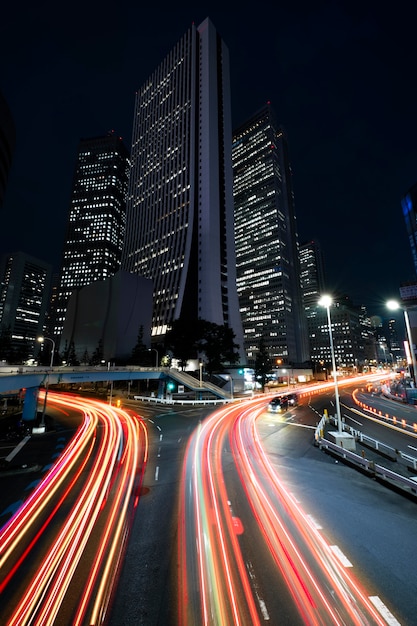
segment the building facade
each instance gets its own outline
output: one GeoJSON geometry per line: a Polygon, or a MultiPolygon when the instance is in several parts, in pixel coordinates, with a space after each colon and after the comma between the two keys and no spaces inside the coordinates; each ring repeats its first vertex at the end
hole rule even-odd
{"type": "Polygon", "coordinates": [[[309,362],[308,334],[301,292],[298,236],[287,141],[283,130],[276,125],[271,105],[267,105],[233,133],[233,144],[232,159],[233,165],[237,285],[244,335],[244,344],[249,363],[253,363],[262,337],[272,362],[285,365],[300,366],[309,362]]]}
{"type": "Polygon", "coordinates": [[[68,301],[74,290],[105,279],[114,275],[120,268],[125,229],[127,188],[130,162],[128,152],[121,138],[111,132],[105,136],[80,140],[73,182],[73,186],[58,285],[51,304],[53,311],[53,335],[57,338],[58,344],[63,329],[68,301]]]}
{"type": "Polygon", "coordinates": [[[119,271],[105,281],[97,281],[74,292],[68,301],[67,312],[61,339],[61,354],[67,363],[71,363],[71,358],[75,357],[76,362],[91,363],[95,356],[98,361],[126,363],[131,356],[133,348],[142,329],[147,339],[151,326],[153,285],[150,280],[134,274],[119,271]]]}
{"type": "Polygon", "coordinates": [[[308,320],[315,317],[318,302],[321,296],[326,292],[325,279],[325,274],[323,257],[320,245],[318,241],[311,240],[300,245],[300,271],[301,283],[305,312],[308,320]]]}
{"type": "Polygon", "coordinates": [[[15,253],[6,255],[2,258],[0,273],[1,278],[0,295],[0,360],[15,363],[23,363],[36,356],[40,346],[36,342],[37,337],[43,334],[43,328],[49,299],[52,270],[52,265],[19,251],[15,253]]]}
{"type": "Polygon", "coordinates": [[[234,331],[236,343],[242,347],[243,340],[236,287],[235,253],[233,223],[233,192],[231,158],[231,112],[228,50],[208,17],[202,24],[190,28],[136,94],[131,156],[132,164],[127,206],[126,235],[122,264],[124,270],[152,279],[154,284],[152,327],[152,343],[161,342],[173,321],[182,318],[191,320],[200,319],[221,325],[225,324],[234,331]]]}

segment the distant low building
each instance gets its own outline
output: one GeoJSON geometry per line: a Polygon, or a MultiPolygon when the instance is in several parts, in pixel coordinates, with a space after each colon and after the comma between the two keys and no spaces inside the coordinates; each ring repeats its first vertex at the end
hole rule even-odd
{"type": "Polygon", "coordinates": [[[73,353],[80,362],[85,361],[87,356],[91,357],[100,352],[100,358],[105,361],[126,361],[130,358],[141,328],[143,329],[143,343],[150,346],[150,333],[152,317],[152,304],[153,282],[138,275],[123,271],[118,272],[104,281],[98,281],[76,290],[69,299],[66,317],[61,338],[60,350],[61,356],[73,353]]]}

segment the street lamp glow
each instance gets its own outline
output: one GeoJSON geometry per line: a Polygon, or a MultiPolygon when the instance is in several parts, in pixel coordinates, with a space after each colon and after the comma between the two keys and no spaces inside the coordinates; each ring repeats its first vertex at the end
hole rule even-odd
{"type": "Polygon", "coordinates": [[[341,415],[339,395],[336,366],[333,338],[330,312],[330,308],[333,303],[332,297],[328,295],[323,295],[318,302],[319,306],[326,308],[327,312],[328,326],[332,363],[334,381],[335,393],[335,400],[337,417],[338,431],[339,434],[343,432],[342,429],[341,415]]]}
{"type": "Polygon", "coordinates": [[[155,348],[149,348],[148,351],[152,351],[156,353],[156,357],[155,366],[157,369],[159,365],[159,351],[155,348]]]}
{"type": "MultiPolygon", "coordinates": [[[[44,433],[46,428],[45,423],[45,414],[47,401],[47,397],[49,388],[49,372],[45,387],[45,391],[43,407],[41,420],[39,428],[44,433]]],[[[51,350],[50,369],[52,369],[53,365],[55,349],[55,341],[49,337],[39,336],[37,339],[38,342],[43,343],[46,339],[46,341],[50,341],[52,345],[51,350]]]]}
{"type": "Polygon", "coordinates": [[[49,337],[39,336],[37,339],[38,342],[42,343],[45,341],[50,341],[52,345],[51,350],[51,354],[50,365],[51,369],[53,367],[53,363],[55,350],[55,341],[49,337]]]}

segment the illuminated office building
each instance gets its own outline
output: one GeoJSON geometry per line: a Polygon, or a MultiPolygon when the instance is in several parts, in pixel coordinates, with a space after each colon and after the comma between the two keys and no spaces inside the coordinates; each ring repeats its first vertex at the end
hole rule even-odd
{"type": "Polygon", "coordinates": [[[52,265],[21,252],[3,255],[0,271],[0,329],[1,333],[0,344],[0,360],[15,363],[22,363],[35,356],[39,347],[36,343],[36,338],[43,333],[43,326],[45,319],[49,297],[52,272],[52,265]]]}
{"type": "Polygon", "coordinates": [[[249,363],[254,361],[262,336],[272,362],[293,366],[305,364],[309,359],[308,337],[301,292],[298,238],[287,143],[283,130],[276,125],[269,103],[242,126],[234,132],[232,158],[233,165],[237,285],[244,335],[244,343],[249,363]]]}
{"type": "Polygon", "coordinates": [[[78,155],[73,182],[73,187],[59,279],[53,302],[54,322],[53,335],[59,338],[63,329],[68,301],[73,291],[97,281],[102,281],[114,275],[120,268],[122,250],[125,230],[127,185],[130,165],[128,152],[121,138],[110,132],[105,136],[80,140],[78,155]]]}
{"type": "Polygon", "coordinates": [[[180,317],[191,321],[200,319],[221,325],[226,324],[234,331],[236,343],[240,344],[243,356],[243,342],[237,295],[233,222],[233,190],[231,156],[231,142],[232,138],[228,50],[208,17],[197,27],[193,24],[136,94],[131,157],[132,164],[128,195],[125,244],[123,252],[122,269],[154,280],[152,331],[152,343],[162,341],[172,322],[180,317]]]}
{"type": "Polygon", "coordinates": [[[325,277],[324,266],[321,248],[318,242],[313,240],[300,245],[300,271],[301,285],[303,296],[303,301],[307,319],[315,316],[319,299],[325,292],[325,277]]]}

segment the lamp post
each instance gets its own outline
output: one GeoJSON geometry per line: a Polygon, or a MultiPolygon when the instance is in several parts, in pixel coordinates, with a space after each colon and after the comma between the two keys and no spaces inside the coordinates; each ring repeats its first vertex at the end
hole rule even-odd
{"type": "Polygon", "coordinates": [[[335,392],[335,400],[337,417],[338,431],[339,434],[343,432],[342,429],[341,416],[339,394],[337,377],[335,357],[332,329],[331,323],[330,306],[332,305],[333,301],[331,297],[327,295],[323,295],[320,299],[318,303],[321,306],[325,307],[327,311],[328,326],[333,372],[335,392]]]}
{"type": "MultiPolygon", "coordinates": [[[[46,381],[43,407],[40,425],[39,428],[45,431],[45,416],[47,400],[47,396],[49,387],[49,373],[46,381]]],[[[37,342],[44,343],[45,339],[46,341],[50,341],[52,345],[51,350],[50,369],[54,368],[53,367],[53,363],[55,350],[55,341],[48,337],[41,336],[37,338],[37,342]]]]}
{"type": "Polygon", "coordinates": [[[199,363],[199,377],[200,389],[202,386],[202,379],[203,365],[203,361],[200,360],[199,363]]]}
{"type": "Polygon", "coordinates": [[[156,354],[156,358],[155,367],[158,368],[159,362],[159,353],[157,349],[155,348],[150,348],[149,351],[154,351],[156,354]]]}
{"type": "Polygon", "coordinates": [[[417,369],[417,365],[415,352],[414,347],[412,340],[412,336],[408,312],[406,308],[401,306],[396,300],[389,300],[386,304],[387,308],[394,311],[399,309],[403,310],[404,317],[410,354],[411,356],[411,361],[413,369],[413,376],[414,386],[416,383],[417,369]]]}
{"type": "Polygon", "coordinates": [[[38,342],[43,343],[45,342],[43,341],[50,341],[52,345],[51,350],[50,368],[54,367],[53,366],[53,364],[55,349],[55,341],[49,337],[39,336],[37,339],[38,342]]]}
{"type": "Polygon", "coordinates": [[[234,398],[234,389],[233,378],[231,374],[229,374],[230,385],[230,389],[231,399],[232,401],[234,398]]]}

